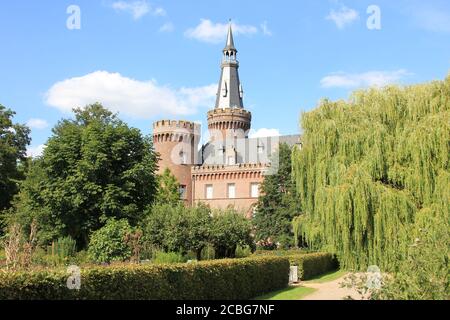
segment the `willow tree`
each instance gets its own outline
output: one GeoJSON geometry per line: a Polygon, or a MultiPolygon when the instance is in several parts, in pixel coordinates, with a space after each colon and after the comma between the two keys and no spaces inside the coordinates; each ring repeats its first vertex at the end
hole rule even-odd
{"type": "MultiPolygon", "coordinates": [[[[304,214],[294,219],[293,224],[297,239],[301,235],[311,247],[336,253],[343,267],[351,269],[362,269],[372,264],[376,264],[385,270],[394,270],[399,267],[398,261],[405,261],[411,253],[410,249],[417,240],[417,228],[424,229],[427,224],[439,222],[449,230],[450,210],[450,178],[449,161],[450,139],[450,75],[446,80],[404,87],[391,86],[381,89],[371,89],[355,92],[349,101],[322,101],[317,109],[302,115],[301,123],[304,130],[302,149],[296,149],[293,153],[293,174],[304,214]],[[426,215],[433,215],[433,219],[426,219],[426,215]]],[[[448,259],[448,246],[445,251],[448,259]]]]}

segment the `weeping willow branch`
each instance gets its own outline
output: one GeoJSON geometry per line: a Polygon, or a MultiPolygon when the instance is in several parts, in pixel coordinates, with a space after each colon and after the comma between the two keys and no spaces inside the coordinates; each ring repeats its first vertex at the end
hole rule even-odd
{"type": "Polygon", "coordinates": [[[293,226],[296,238],[303,237],[310,247],[336,253],[345,269],[362,269],[374,263],[386,270],[394,270],[397,262],[407,256],[415,228],[424,218],[424,212],[432,212],[446,223],[450,221],[449,166],[450,136],[450,77],[443,81],[405,87],[391,87],[354,92],[349,102],[323,100],[317,109],[302,115],[302,125],[304,132],[302,148],[294,150],[292,157],[293,176],[304,214],[294,219],[293,226]]]}

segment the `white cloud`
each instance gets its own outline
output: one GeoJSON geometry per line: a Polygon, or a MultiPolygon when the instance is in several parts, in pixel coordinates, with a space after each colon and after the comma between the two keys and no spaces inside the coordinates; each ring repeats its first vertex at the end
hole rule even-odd
{"type": "Polygon", "coordinates": [[[249,135],[250,138],[257,138],[268,137],[279,136],[281,135],[278,129],[261,128],[257,130],[251,129],[249,135]]]}
{"type": "Polygon", "coordinates": [[[34,118],[32,118],[28,120],[26,124],[27,126],[33,129],[44,129],[48,127],[48,123],[46,120],[42,119],[34,118]]]}
{"type": "Polygon", "coordinates": [[[105,71],[98,71],[79,77],[70,78],[56,83],[46,92],[45,103],[67,113],[76,107],[83,107],[88,104],[99,102],[112,111],[131,116],[147,119],[157,115],[185,115],[194,114],[199,107],[212,106],[216,95],[217,85],[213,84],[201,87],[174,89],[168,86],[158,85],[155,80],[141,81],[125,77],[118,73],[112,73],[105,71]]]}
{"type": "Polygon", "coordinates": [[[161,32],[170,32],[174,31],[174,27],[173,23],[169,22],[168,22],[164,24],[159,28],[160,33],[161,32]]]}
{"type": "Polygon", "coordinates": [[[340,30],[341,29],[350,24],[354,21],[358,19],[359,19],[359,14],[356,10],[343,6],[338,10],[331,10],[329,14],[326,18],[328,20],[332,20],[340,30]]]}
{"type": "Polygon", "coordinates": [[[390,71],[371,71],[363,73],[356,73],[352,74],[346,73],[334,73],[327,76],[321,79],[321,86],[325,88],[337,87],[344,88],[372,87],[371,86],[381,87],[385,86],[389,84],[397,83],[405,77],[412,74],[405,70],[401,69],[400,70],[390,71]]]}
{"type": "MultiPolygon", "coordinates": [[[[203,42],[214,43],[219,43],[225,41],[229,23],[214,23],[210,20],[206,19],[201,19],[200,24],[193,28],[191,28],[185,31],[185,36],[189,38],[195,39],[203,42]]],[[[250,25],[243,25],[232,23],[233,33],[235,35],[243,34],[244,35],[249,35],[254,34],[258,32],[258,28],[254,26],[250,25]]]]}
{"type": "Polygon", "coordinates": [[[46,146],[43,144],[40,145],[27,147],[27,156],[35,158],[41,156],[46,146]]]}
{"type": "Polygon", "coordinates": [[[165,16],[166,14],[165,10],[161,7],[153,8],[147,1],[143,0],[140,0],[131,2],[123,1],[117,1],[112,4],[112,8],[118,11],[123,11],[131,14],[134,20],[137,20],[149,13],[155,16],[165,16]]]}
{"type": "Polygon", "coordinates": [[[271,31],[268,27],[267,21],[265,21],[261,24],[261,28],[264,35],[268,36],[272,36],[272,32],[271,31]]]}

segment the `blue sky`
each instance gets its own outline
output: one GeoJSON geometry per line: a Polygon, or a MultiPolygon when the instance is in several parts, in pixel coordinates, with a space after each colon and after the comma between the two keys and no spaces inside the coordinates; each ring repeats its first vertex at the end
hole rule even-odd
{"type": "Polygon", "coordinates": [[[253,113],[253,134],[270,133],[290,134],[299,132],[300,113],[314,108],[322,97],[334,99],[347,98],[352,90],[373,85],[380,86],[391,83],[407,84],[445,78],[450,70],[450,3],[445,0],[424,1],[416,0],[363,0],[243,1],[179,0],[175,1],[63,0],[18,0],[0,2],[0,103],[16,111],[16,121],[32,126],[31,153],[37,154],[51,133],[51,128],[62,118],[71,116],[70,109],[90,102],[99,101],[112,110],[119,112],[120,117],[132,126],[140,128],[144,134],[151,134],[151,123],[158,119],[184,119],[202,122],[205,131],[206,113],[213,105],[216,84],[219,78],[221,53],[228,19],[233,21],[240,65],[240,76],[244,89],[244,106],[253,113]],[[367,22],[373,11],[366,13],[369,5],[376,5],[381,14],[381,29],[368,29],[367,22]],[[80,29],[68,29],[67,22],[74,11],[66,12],[70,4],[80,8],[80,29]]]}

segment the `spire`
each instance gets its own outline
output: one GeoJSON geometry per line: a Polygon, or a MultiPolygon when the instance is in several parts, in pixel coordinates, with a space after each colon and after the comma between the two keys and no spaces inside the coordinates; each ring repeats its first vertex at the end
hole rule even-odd
{"type": "Polygon", "coordinates": [[[237,52],[237,51],[234,45],[234,41],[233,37],[231,20],[230,18],[229,24],[227,38],[226,45],[224,49],[224,51],[233,51],[237,52]]]}
{"type": "Polygon", "coordinates": [[[243,104],[242,100],[243,96],[243,91],[241,83],[240,83],[238,71],[239,63],[236,58],[237,51],[234,45],[231,20],[230,20],[225,48],[223,50],[223,58],[221,66],[222,70],[216,100],[215,108],[243,108],[243,104]]]}

